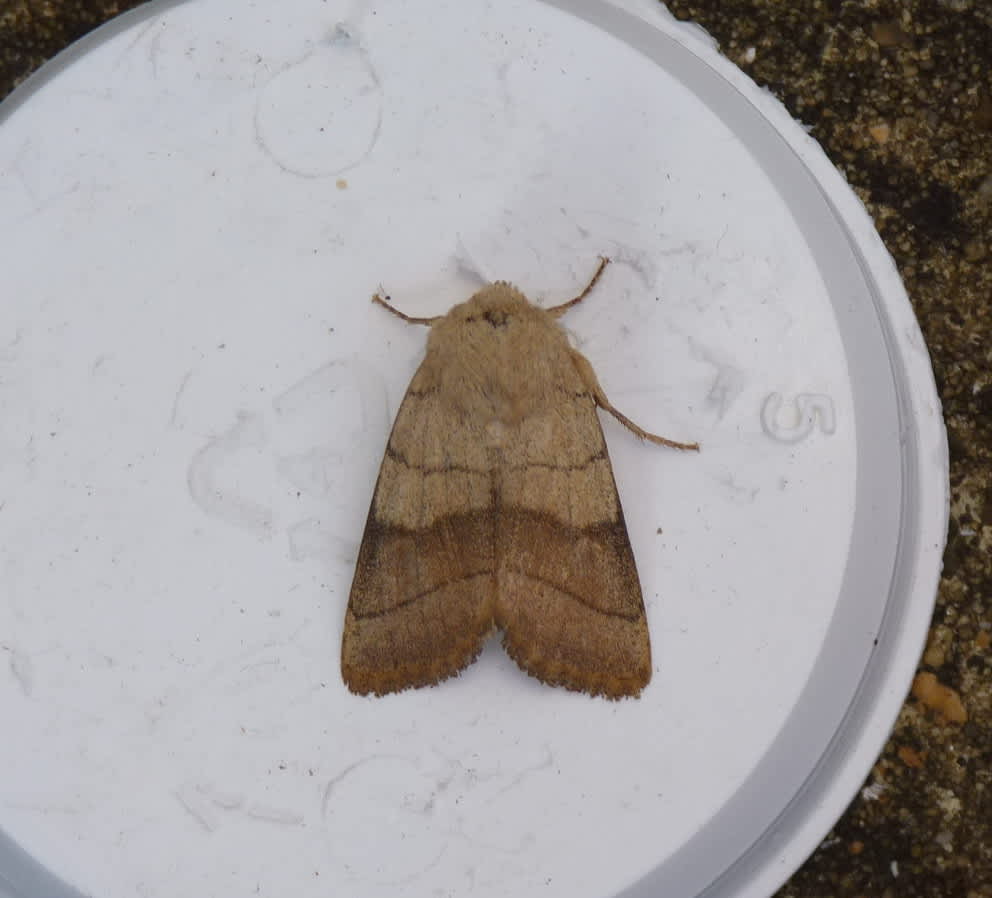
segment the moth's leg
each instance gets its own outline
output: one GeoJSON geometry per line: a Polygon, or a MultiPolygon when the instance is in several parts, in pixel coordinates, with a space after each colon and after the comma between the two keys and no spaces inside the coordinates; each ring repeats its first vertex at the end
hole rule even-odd
{"type": "Polygon", "coordinates": [[[579,303],[589,294],[596,284],[610,261],[606,256],[599,256],[600,262],[594,274],[589,282],[579,295],[572,299],[562,304],[550,308],[546,310],[551,316],[558,318],[571,307],[579,303]]]}
{"type": "Polygon", "coordinates": [[[397,309],[388,302],[388,297],[384,297],[379,291],[372,296],[372,301],[382,306],[395,315],[410,324],[417,324],[429,326],[444,316],[425,317],[413,317],[408,315],[397,309]]]}
{"type": "Polygon", "coordinates": [[[686,443],[674,441],[646,431],[633,422],[611,404],[599,383],[594,370],[588,360],[577,351],[572,350],[573,361],[582,379],[597,405],[605,411],[609,413],[628,429],[638,437],[673,449],[699,451],[699,446],[698,442],[686,443]]]}

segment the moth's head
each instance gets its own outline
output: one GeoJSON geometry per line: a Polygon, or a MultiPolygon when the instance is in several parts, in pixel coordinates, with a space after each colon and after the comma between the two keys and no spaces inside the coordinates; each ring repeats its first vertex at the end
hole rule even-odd
{"type": "Polygon", "coordinates": [[[479,321],[484,322],[495,328],[504,327],[511,318],[519,316],[534,308],[523,293],[507,282],[498,281],[484,287],[478,291],[467,301],[453,308],[448,317],[454,321],[469,323],[479,321]]]}

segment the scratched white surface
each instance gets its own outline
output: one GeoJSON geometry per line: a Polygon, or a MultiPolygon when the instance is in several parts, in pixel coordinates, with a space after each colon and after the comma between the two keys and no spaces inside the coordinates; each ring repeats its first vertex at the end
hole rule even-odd
{"type": "Polygon", "coordinates": [[[98,896],[388,895],[609,896],[670,855],[725,803],[771,743],[802,688],[830,619],[843,570],[854,499],[855,438],[845,357],[825,290],[787,207],[737,139],[683,87],[626,46],[552,8],[529,2],[282,3],[281,7],[203,0],[165,11],[89,51],[18,108],[0,130],[0,251],[5,281],[0,312],[0,688],[6,737],[0,740],[0,826],[63,878],[98,896]],[[560,302],[585,281],[601,251],[616,259],[597,290],[566,322],[615,403],[646,428],[704,444],[698,457],[643,446],[609,420],[604,424],[645,592],[656,662],[655,678],[639,702],[610,703],[547,688],[521,674],[493,643],[463,676],[440,687],[376,700],[348,695],[337,668],[341,624],[357,546],[390,420],[426,338],[367,301],[380,282],[409,313],[436,314],[472,292],[479,276],[512,279],[537,299],[560,302]]]}

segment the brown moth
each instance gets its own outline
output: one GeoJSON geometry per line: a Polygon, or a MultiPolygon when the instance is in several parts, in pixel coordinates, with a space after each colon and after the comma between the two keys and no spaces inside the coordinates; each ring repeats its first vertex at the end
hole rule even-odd
{"type": "Polygon", "coordinates": [[[604,257],[590,283],[577,298],[549,309],[538,308],[508,282],[493,282],[441,317],[411,319],[377,295],[372,299],[407,322],[431,326],[426,354],[402,401],[386,448],[360,548],[344,624],[341,664],[344,681],[352,692],[382,694],[433,684],[460,672],[476,658],[491,630],[502,630],[504,648],[523,670],[544,682],[615,699],[639,694],[652,675],[651,650],[640,584],[596,407],[609,412],[638,437],[676,449],[698,450],[698,443],[678,443],[642,430],[610,404],[586,358],[572,348],[556,319],[590,293],[609,261],[604,257]]]}

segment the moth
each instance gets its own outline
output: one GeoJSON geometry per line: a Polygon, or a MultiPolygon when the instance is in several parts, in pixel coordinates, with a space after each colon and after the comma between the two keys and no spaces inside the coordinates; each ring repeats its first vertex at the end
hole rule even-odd
{"type": "Polygon", "coordinates": [[[639,695],[652,673],[650,641],[641,589],[597,408],[610,413],[636,436],[673,449],[698,450],[698,444],[676,442],[643,430],[610,404],[588,360],[570,344],[557,319],[591,292],[609,262],[604,256],[586,288],[571,301],[543,310],[508,282],[493,282],[442,316],[415,319],[396,309],[377,293],[372,300],[407,322],[431,327],[425,356],[400,405],[385,451],[359,552],[344,623],[341,659],[343,679],[351,692],[378,695],[435,684],[460,672],[477,657],[492,630],[501,630],[504,649],[524,671],[546,683],[615,699],[639,695]]]}

